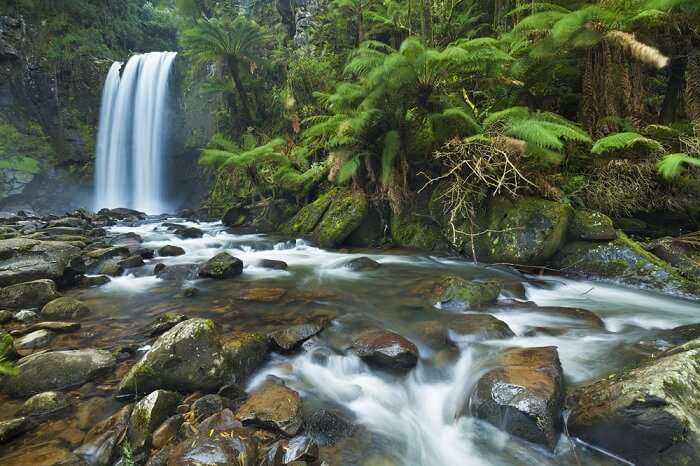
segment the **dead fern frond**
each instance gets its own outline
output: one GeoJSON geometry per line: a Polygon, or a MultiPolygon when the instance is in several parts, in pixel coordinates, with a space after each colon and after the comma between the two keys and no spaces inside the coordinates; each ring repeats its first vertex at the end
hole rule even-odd
{"type": "Polygon", "coordinates": [[[638,41],[634,35],[622,31],[614,30],[606,33],[605,38],[621,47],[629,52],[632,57],[641,62],[660,69],[664,68],[668,65],[670,60],[657,49],[638,41]]]}

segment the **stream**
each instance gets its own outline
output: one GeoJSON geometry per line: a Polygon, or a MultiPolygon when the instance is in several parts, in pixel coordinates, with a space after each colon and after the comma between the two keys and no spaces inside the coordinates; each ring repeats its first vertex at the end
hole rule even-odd
{"type": "MultiPolygon", "coordinates": [[[[70,290],[66,294],[84,301],[93,311],[77,333],[60,335],[52,342],[51,349],[128,346],[145,350],[150,342],[141,329],[165,310],[214,319],[221,333],[243,330],[264,333],[323,317],[332,322],[328,329],[305,343],[301,351],[290,356],[273,353],[267,363],[248,382],[246,389],[253,389],[275,376],[300,393],[306,404],[342,411],[357,427],[355,434],[329,447],[321,447],[321,457],[336,466],[441,466],[625,464],[606,454],[585,448],[562,435],[553,454],[462,413],[468,412],[469,395],[480,375],[493,367],[495,358],[504,347],[557,346],[568,387],[596,378],[645,356],[642,342],[656,331],[698,322],[696,303],[606,284],[547,276],[526,276],[508,268],[473,264],[469,261],[394,250],[322,250],[302,240],[232,231],[220,224],[167,219],[204,230],[203,238],[181,239],[163,227],[164,218],[151,218],[134,226],[117,225],[109,229],[111,234],[135,233],[143,238],[142,247],[156,249],[167,244],[183,247],[186,255],[155,258],[102,286],[70,290]],[[508,285],[496,304],[477,311],[489,313],[508,324],[517,336],[505,339],[479,341],[454,335],[451,344],[437,344],[425,335],[426,324],[443,319],[455,310],[441,309],[428,300],[431,283],[448,274],[474,279],[498,278],[508,285]],[[398,332],[416,344],[421,355],[417,367],[406,375],[392,375],[374,370],[346,350],[352,331],[377,326],[398,332]],[[200,264],[223,250],[244,261],[243,275],[227,280],[200,279],[188,271],[187,264],[200,264]],[[580,320],[542,311],[541,307],[580,308],[595,312],[604,322],[605,330],[581,324],[580,320]],[[350,260],[364,255],[382,264],[377,270],[357,272],[343,266],[350,260]],[[155,277],[152,269],[160,263],[186,271],[171,281],[155,277]],[[287,262],[287,270],[274,270],[259,266],[262,258],[287,262]],[[200,290],[195,296],[185,297],[182,290],[194,287],[200,290]],[[561,329],[557,332],[535,331],[541,329],[561,329]]],[[[21,445],[0,448],[0,464],[27,464],[42,444],[57,440],[74,449],[92,425],[116,411],[123,403],[113,398],[114,388],[133,360],[119,366],[117,373],[99,384],[88,384],[70,394],[81,401],[72,416],[47,423],[23,438],[21,445]]],[[[5,414],[19,408],[22,402],[1,398],[5,414]]]]}

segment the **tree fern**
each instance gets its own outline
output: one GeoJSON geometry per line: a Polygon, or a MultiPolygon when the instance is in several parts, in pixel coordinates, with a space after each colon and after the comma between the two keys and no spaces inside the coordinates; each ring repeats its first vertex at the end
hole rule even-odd
{"type": "Polygon", "coordinates": [[[657,162],[657,170],[661,176],[667,179],[671,179],[680,175],[687,166],[700,168],[700,158],[693,157],[685,153],[676,153],[667,155],[657,162]]]}
{"type": "Polygon", "coordinates": [[[394,162],[400,151],[400,136],[398,132],[394,130],[385,133],[381,162],[381,181],[383,185],[388,185],[393,175],[394,169],[394,162]]]}
{"type": "Polygon", "coordinates": [[[622,132],[612,134],[596,141],[591,150],[592,154],[601,155],[606,153],[629,150],[635,148],[643,148],[650,151],[657,152],[664,149],[659,142],[634,132],[622,132]]]}

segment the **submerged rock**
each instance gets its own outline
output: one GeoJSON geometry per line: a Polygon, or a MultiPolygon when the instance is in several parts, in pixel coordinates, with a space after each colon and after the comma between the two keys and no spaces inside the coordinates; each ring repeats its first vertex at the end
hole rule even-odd
{"type": "Polygon", "coordinates": [[[84,443],[74,452],[89,464],[96,466],[110,466],[116,461],[120,453],[119,446],[128,427],[133,405],[127,405],[116,413],[103,421],[99,423],[88,432],[85,437],[84,443]]]}
{"type": "Polygon", "coordinates": [[[146,331],[149,336],[154,336],[159,335],[169,330],[176,325],[189,319],[189,317],[185,315],[173,312],[166,312],[161,314],[152,322],[146,327],[146,331]]]}
{"type": "Polygon", "coordinates": [[[613,240],[617,237],[617,233],[613,225],[613,221],[607,216],[599,212],[589,209],[582,208],[574,210],[568,230],[568,237],[573,240],[596,241],[609,241],[613,240]]]}
{"type": "Polygon", "coordinates": [[[142,359],[131,368],[120,383],[118,390],[120,394],[136,394],[153,391],[160,388],[178,391],[215,391],[228,375],[223,349],[213,322],[205,319],[190,319],[177,325],[159,337],[142,359]]]}
{"type": "Polygon", "coordinates": [[[235,416],[244,423],[277,431],[289,436],[294,436],[300,431],[303,423],[301,400],[297,392],[283,385],[268,382],[255,391],[251,395],[240,407],[235,416]]]}
{"type": "Polygon", "coordinates": [[[413,343],[397,333],[382,329],[370,329],[362,332],[355,336],[353,341],[352,350],[362,359],[369,364],[382,369],[399,372],[405,372],[410,370],[417,365],[418,358],[418,349],[413,343]]]}
{"type": "Polygon", "coordinates": [[[51,301],[44,306],[41,311],[41,317],[48,320],[55,320],[78,319],[85,317],[90,314],[90,310],[82,301],[69,297],[61,297],[51,301]]]}
{"type": "Polygon", "coordinates": [[[60,296],[57,291],[56,285],[52,280],[46,279],[42,279],[33,281],[15,284],[0,289],[0,302],[5,307],[12,309],[22,309],[27,308],[40,307],[60,296]]]}
{"type": "Polygon", "coordinates": [[[113,277],[117,277],[123,275],[124,271],[124,267],[119,263],[122,261],[110,260],[103,262],[98,271],[99,274],[113,277]]]}
{"type": "Polygon", "coordinates": [[[21,359],[18,363],[19,375],[5,378],[0,381],[0,389],[12,396],[17,397],[27,396],[46,391],[57,390],[79,386],[112,370],[116,364],[114,357],[107,351],[92,349],[83,349],[79,350],[71,350],[36,353],[21,359]]]}
{"type": "Polygon", "coordinates": [[[538,348],[518,348],[508,350],[502,354],[498,367],[488,372],[480,378],[471,399],[472,410],[476,416],[514,435],[529,441],[543,445],[551,449],[555,448],[561,429],[561,414],[564,396],[563,375],[556,347],[540,347],[538,348]]]}
{"type": "Polygon", "coordinates": [[[201,277],[220,279],[230,278],[241,274],[243,270],[243,261],[224,252],[218,254],[210,259],[200,267],[198,272],[201,277]]]}
{"type": "Polygon", "coordinates": [[[476,341],[507,338],[511,337],[515,335],[506,323],[489,314],[454,314],[440,320],[425,321],[417,324],[417,329],[421,337],[425,339],[427,343],[433,346],[440,347],[449,346],[455,339],[464,337],[476,341]]]}
{"type": "Polygon", "coordinates": [[[142,255],[134,255],[129,257],[118,262],[117,265],[123,268],[134,268],[141,267],[145,265],[142,255]]]}
{"type": "Polygon", "coordinates": [[[368,257],[360,257],[351,260],[344,264],[344,268],[345,267],[353,271],[358,271],[373,270],[380,267],[381,265],[380,263],[368,257]]]}
{"type": "Polygon", "coordinates": [[[260,267],[277,270],[285,270],[288,268],[288,264],[286,262],[279,260],[266,259],[262,259],[259,263],[260,267]]]}
{"type": "Polygon", "coordinates": [[[82,258],[80,249],[64,242],[44,241],[22,238],[0,240],[0,286],[6,286],[41,279],[51,279],[62,285],[73,284],[85,271],[85,265],[82,258]]]}
{"type": "Polygon", "coordinates": [[[183,282],[187,280],[197,279],[199,266],[196,264],[178,264],[166,266],[162,263],[155,266],[154,270],[155,274],[160,280],[183,282]]]}
{"type": "Polygon", "coordinates": [[[296,325],[280,330],[274,332],[269,335],[270,340],[275,348],[284,352],[291,351],[299,347],[302,343],[321,332],[326,326],[314,323],[309,323],[305,324],[296,325]]]}
{"type": "Polygon", "coordinates": [[[32,422],[27,417],[19,417],[7,420],[0,421],[0,444],[4,443],[23,434],[32,428],[32,422]]]}
{"type": "Polygon", "coordinates": [[[499,283],[491,281],[486,282],[478,281],[471,281],[455,276],[451,276],[444,279],[437,287],[437,301],[443,307],[451,309],[461,309],[486,305],[495,303],[501,291],[499,283]]]}
{"type": "Polygon", "coordinates": [[[13,337],[8,333],[0,330],[0,355],[1,355],[8,360],[12,361],[18,359],[19,356],[16,350],[13,337]]]}
{"type": "Polygon", "coordinates": [[[48,345],[55,336],[55,333],[47,330],[42,329],[27,334],[15,341],[15,345],[17,349],[24,350],[42,348],[48,345]]]}
{"type": "Polygon", "coordinates": [[[158,249],[158,255],[162,257],[179,256],[185,254],[185,250],[179,246],[169,245],[165,245],[158,249]]]}
{"type": "Polygon", "coordinates": [[[134,451],[141,451],[150,447],[150,436],[161,423],[174,413],[176,408],[183,398],[177,393],[164,390],[156,390],[135,404],[129,422],[127,433],[129,444],[134,451]]]}
{"type": "Polygon", "coordinates": [[[700,424],[697,417],[700,391],[700,340],[693,340],[687,344],[645,362],[639,367],[613,373],[605,378],[576,389],[571,397],[572,410],[568,422],[568,429],[571,434],[636,464],[643,465],[687,465],[700,463],[700,424]]]}
{"type": "Polygon", "coordinates": [[[51,391],[37,394],[26,400],[19,412],[23,416],[44,418],[49,417],[66,410],[71,406],[70,399],[64,394],[59,392],[51,391]]]}

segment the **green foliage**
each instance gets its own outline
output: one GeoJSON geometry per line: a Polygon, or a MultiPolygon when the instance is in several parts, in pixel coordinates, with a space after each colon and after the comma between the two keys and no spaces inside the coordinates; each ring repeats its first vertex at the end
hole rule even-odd
{"type": "Polygon", "coordinates": [[[596,141],[591,150],[592,154],[600,155],[615,152],[629,151],[636,149],[643,149],[652,152],[658,152],[664,150],[660,143],[652,139],[643,136],[634,132],[623,132],[621,133],[615,133],[600,139],[596,141]]]}
{"type": "Polygon", "coordinates": [[[0,169],[6,168],[31,173],[38,173],[40,170],[40,165],[41,161],[48,162],[52,160],[53,156],[53,152],[46,138],[38,125],[32,125],[23,132],[10,125],[0,125],[0,169]]]}
{"type": "Polygon", "coordinates": [[[660,175],[666,179],[670,179],[678,177],[683,172],[686,167],[700,167],[700,158],[694,157],[684,153],[675,153],[673,154],[669,154],[665,156],[657,162],[657,169],[660,175]]]}

